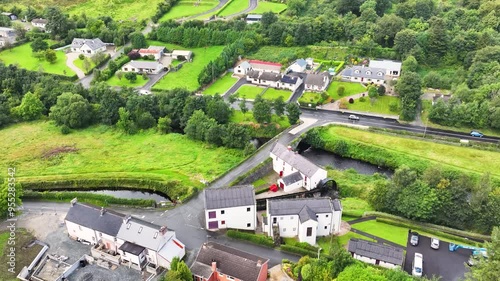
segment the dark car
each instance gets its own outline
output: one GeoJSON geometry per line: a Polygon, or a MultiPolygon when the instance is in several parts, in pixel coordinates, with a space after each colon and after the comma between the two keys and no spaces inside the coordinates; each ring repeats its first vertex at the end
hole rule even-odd
{"type": "Polygon", "coordinates": [[[471,131],[470,135],[474,137],[480,137],[480,138],[484,136],[485,135],[480,132],[476,131],[471,131]]]}
{"type": "Polygon", "coordinates": [[[417,246],[419,242],[419,234],[417,232],[413,232],[411,233],[410,244],[413,246],[417,246]]]}

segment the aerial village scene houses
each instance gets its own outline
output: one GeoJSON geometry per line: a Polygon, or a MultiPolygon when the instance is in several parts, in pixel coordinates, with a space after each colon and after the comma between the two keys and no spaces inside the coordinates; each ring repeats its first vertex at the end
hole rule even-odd
{"type": "Polygon", "coordinates": [[[72,52],[81,53],[83,54],[92,55],[97,53],[106,51],[106,44],[101,41],[102,40],[98,38],[90,39],[76,38],[72,40],[71,47],[70,47],[72,52]]]}
{"type": "Polygon", "coordinates": [[[354,82],[358,82],[366,84],[371,84],[382,85],[386,84],[386,81],[395,80],[400,76],[401,72],[402,63],[398,61],[384,60],[378,60],[374,59],[370,60],[368,66],[363,65],[357,66],[346,67],[341,74],[342,78],[346,80],[354,82]]]}

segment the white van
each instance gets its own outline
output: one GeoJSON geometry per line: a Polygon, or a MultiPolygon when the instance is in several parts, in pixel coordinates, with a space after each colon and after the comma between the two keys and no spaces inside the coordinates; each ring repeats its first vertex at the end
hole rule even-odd
{"type": "Polygon", "coordinates": [[[412,275],[417,277],[421,277],[423,273],[423,255],[419,253],[415,253],[412,269],[412,275]]]}

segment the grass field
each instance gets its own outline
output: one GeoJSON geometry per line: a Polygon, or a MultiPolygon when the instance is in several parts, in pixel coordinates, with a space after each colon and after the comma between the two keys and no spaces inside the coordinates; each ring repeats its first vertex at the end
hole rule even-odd
{"type": "MultiPolygon", "coordinates": [[[[204,48],[184,48],[184,47],[172,44],[158,43],[165,46],[170,50],[178,49],[179,50],[184,50],[188,49],[194,53],[193,61],[184,63],[181,69],[176,72],[171,72],[166,75],[157,83],[153,86],[153,90],[167,90],[177,88],[185,88],[190,91],[195,91],[201,86],[198,82],[198,75],[209,62],[219,56],[224,47],[222,46],[212,46],[204,48]]],[[[155,41],[147,41],[151,43],[155,41]]],[[[152,45],[158,44],[156,43],[152,45]]]]}
{"type": "Polygon", "coordinates": [[[321,94],[320,93],[308,92],[304,92],[298,101],[302,103],[308,103],[313,105],[318,103],[319,102],[321,98],[321,94]]]}
{"type": "Polygon", "coordinates": [[[31,247],[23,249],[26,246],[35,238],[28,232],[24,229],[16,229],[15,246],[15,253],[17,253],[15,257],[16,261],[15,265],[15,274],[10,273],[8,270],[10,267],[8,263],[9,262],[9,258],[6,254],[10,253],[10,247],[14,247],[7,244],[10,232],[0,232],[0,271],[1,273],[0,280],[5,281],[14,281],[19,279],[15,278],[24,266],[28,266],[36,256],[43,247],[37,244],[31,247]]]}
{"type": "MultiPolygon", "coordinates": [[[[244,115],[241,111],[237,110],[236,109],[230,119],[230,122],[239,123],[257,123],[255,120],[251,111],[247,112],[244,115]]],[[[283,116],[281,118],[276,115],[272,115],[272,121],[273,123],[277,123],[282,128],[288,128],[290,125],[287,118],[283,116]]]]}
{"type": "Polygon", "coordinates": [[[259,95],[263,92],[264,88],[258,87],[259,86],[247,85],[243,85],[236,91],[235,95],[240,98],[244,98],[248,100],[253,100],[259,95]]]}
{"type": "Polygon", "coordinates": [[[226,73],[225,75],[217,80],[202,92],[203,94],[210,95],[214,95],[218,93],[218,94],[222,95],[235,83],[236,83],[238,79],[231,77],[232,73],[226,73]]]}
{"type": "Polygon", "coordinates": [[[291,91],[275,89],[273,88],[268,88],[264,93],[262,96],[262,98],[269,100],[274,100],[280,96],[282,96],[285,102],[286,101],[291,97],[292,93],[291,91]]]}
{"type": "Polygon", "coordinates": [[[40,61],[32,56],[32,50],[30,46],[30,42],[22,45],[15,47],[11,49],[0,52],[0,61],[3,61],[7,65],[12,64],[19,65],[19,67],[34,71],[38,71],[43,68],[43,72],[62,75],[71,76],[76,75],[70,68],[66,66],[66,57],[63,51],[56,51],[57,59],[55,63],[51,64],[46,61],[40,61]]]}
{"type": "Polygon", "coordinates": [[[59,179],[97,179],[101,178],[146,179],[161,181],[177,180],[188,188],[202,186],[200,180],[210,181],[233,167],[244,158],[243,151],[219,147],[215,148],[207,144],[190,140],[184,135],[176,134],[160,135],[153,131],[148,131],[132,135],[124,135],[111,127],[105,126],[95,126],[66,135],[62,135],[59,130],[51,122],[39,122],[23,123],[8,127],[0,131],[0,151],[10,151],[0,155],[0,167],[16,167],[18,181],[28,180],[33,181],[41,179],[48,181],[59,179]],[[56,153],[55,156],[45,157],[46,154],[66,146],[74,147],[77,151],[73,153],[56,153]]]}
{"type": "Polygon", "coordinates": [[[129,0],[111,1],[93,0],[89,0],[78,4],[70,6],[65,10],[71,15],[75,14],[79,15],[83,13],[94,17],[105,16],[109,16],[116,20],[135,20],[139,21],[151,18],[155,14],[158,3],[162,2],[162,0],[141,1],[129,0]]]}
{"type": "Polygon", "coordinates": [[[350,53],[351,53],[347,47],[334,46],[330,47],[326,46],[318,46],[296,47],[263,46],[255,53],[247,55],[249,59],[255,59],[268,61],[282,63],[289,63],[299,58],[304,58],[311,57],[315,59],[330,60],[343,60],[350,53]]]}
{"type": "Polygon", "coordinates": [[[287,7],[287,5],[282,3],[276,3],[263,1],[259,1],[258,4],[257,8],[255,10],[251,11],[251,13],[260,14],[267,12],[280,13],[286,9],[287,7]]]}
{"type": "Polygon", "coordinates": [[[430,141],[418,140],[381,134],[337,126],[332,126],[327,129],[322,136],[327,142],[330,136],[356,142],[362,143],[370,146],[374,146],[403,155],[409,159],[417,159],[426,160],[437,165],[447,166],[466,171],[480,174],[489,173],[493,176],[500,178],[500,153],[492,151],[479,150],[471,148],[441,144],[430,141]]]}
{"type": "Polygon", "coordinates": [[[369,205],[367,201],[357,198],[352,197],[348,198],[343,198],[342,201],[343,210],[349,213],[350,214],[358,216],[362,216],[366,211],[373,211],[373,208],[369,205]]]}
{"type": "Polygon", "coordinates": [[[344,97],[347,97],[352,95],[359,94],[366,91],[366,89],[362,84],[358,83],[345,82],[337,81],[333,81],[327,90],[328,95],[335,101],[340,99],[344,97]],[[344,94],[342,97],[337,94],[337,91],[340,86],[343,86],[345,90],[344,94]]]}
{"type": "Polygon", "coordinates": [[[249,1],[247,0],[233,0],[222,9],[220,10],[219,11],[218,15],[222,17],[228,16],[242,11],[246,9],[249,5],[249,1]]]}
{"type": "Polygon", "coordinates": [[[351,110],[359,111],[376,113],[390,115],[398,115],[400,112],[400,100],[398,97],[390,96],[378,96],[372,105],[369,97],[366,97],[366,100],[364,102],[360,102],[357,98],[353,104],[348,104],[348,109],[351,110]],[[393,112],[389,110],[389,104],[392,102],[397,102],[398,106],[398,112],[393,112]]]}
{"type": "Polygon", "coordinates": [[[90,67],[88,71],[85,71],[83,64],[84,60],[79,60],[81,59],[77,58],[73,61],[73,64],[83,71],[86,74],[90,73],[95,67],[95,65],[92,60],[87,58],[87,59],[89,63],[90,67]]]}
{"type": "Polygon", "coordinates": [[[128,87],[141,87],[145,85],[146,84],[148,80],[144,79],[142,75],[137,75],[137,80],[133,83],[132,83],[124,77],[122,77],[120,81],[116,75],[113,75],[110,79],[106,81],[107,84],[111,86],[128,87]]]}
{"type": "Polygon", "coordinates": [[[217,6],[217,4],[220,2],[216,0],[203,0],[199,3],[195,0],[180,0],[175,6],[171,8],[169,12],[167,13],[159,20],[160,22],[169,20],[170,19],[176,19],[190,16],[205,12],[217,6]]]}

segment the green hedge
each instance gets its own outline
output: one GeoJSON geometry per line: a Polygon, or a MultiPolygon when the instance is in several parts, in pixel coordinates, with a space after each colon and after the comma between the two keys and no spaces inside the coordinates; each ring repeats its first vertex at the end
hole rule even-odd
{"type": "Polygon", "coordinates": [[[350,216],[351,217],[355,217],[359,218],[363,216],[364,215],[360,215],[359,211],[347,211],[343,210],[342,213],[342,215],[350,216]]]}
{"type": "Polygon", "coordinates": [[[147,207],[153,207],[156,205],[156,201],[151,199],[132,199],[118,198],[108,195],[87,193],[81,192],[50,192],[48,191],[42,192],[27,190],[25,190],[22,199],[41,200],[69,201],[77,197],[79,201],[83,202],[96,204],[102,206],[108,206],[109,204],[122,205],[136,206],[147,207]]]}
{"type": "Polygon", "coordinates": [[[250,242],[264,246],[273,248],[274,247],[274,243],[271,237],[260,235],[258,235],[246,232],[242,232],[234,230],[228,230],[227,232],[227,236],[232,238],[249,241],[250,242]]]}
{"type": "Polygon", "coordinates": [[[253,173],[260,168],[269,163],[273,161],[272,160],[271,158],[266,158],[266,160],[262,162],[261,163],[245,173],[239,176],[229,184],[229,186],[233,186],[236,185],[251,174],[253,173]]]}
{"type": "Polygon", "coordinates": [[[302,256],[308,256],[313,258],[317,257],[317,252],[308,250],[300,247],[289,245],[281,245],[280,248],[283,251],[294,253],[298,254],[302,256]]]}
{"type": "Polygon", "coordinates": [[[319,248],[311,245],[305,242],[301,242],[294,240],[287,240],[286,244],[285,245],[304,249],[305,250],[318,253],[317,252],[319,248]]]}

